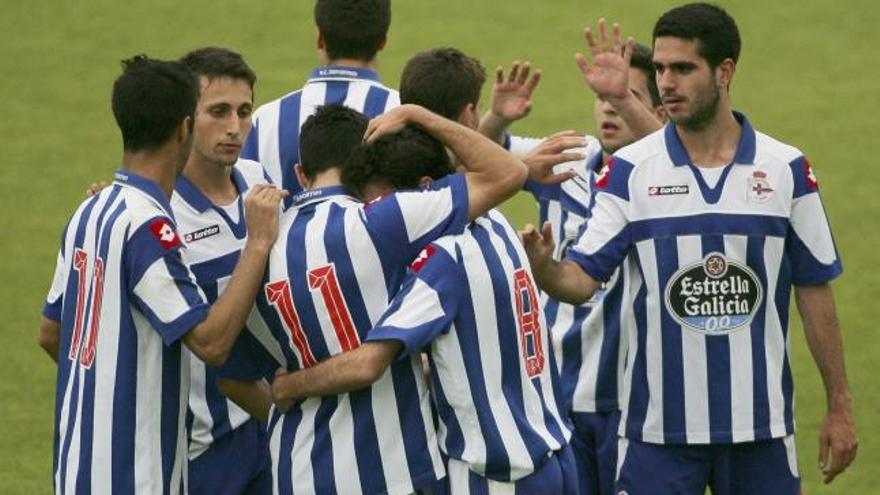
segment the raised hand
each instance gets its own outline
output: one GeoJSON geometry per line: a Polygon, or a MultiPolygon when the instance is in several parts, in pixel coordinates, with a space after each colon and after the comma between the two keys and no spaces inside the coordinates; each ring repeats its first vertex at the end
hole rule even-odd
{"type": "Polygon", "coordinates": [[[492,88],[491,113],[509,123],[519,120],[527,116],[532,108],[531,96],[541,79],[541,70],[536,70],[532,73],[530,62],[521,63],[518,61],[514,61],[509,72],[505,78],[504,69],[500,66],[496,68],[496,81],[492,88]]]}
{"type": "Polygon", "coordinates": [[[624,47],[622,40],[620,25],[615,22],[612,27],[613,40],[609,40],[605,18],[599,18],[598,23],[598,39],[594,39],[593,30],[589,27],[584,28],[584,35],[591,55],[592,63],[581,53],[577,53],[575,57],[577,65],[581,72],[587,84],[599,98],[606,99],[625,98],[629,90],[628,83],[629,69],[634,41],[632,37],[628,37],[624,47]]]}
{"type": "Polygon", "coordinates": [[[260,243],[265,247],[271,247],[278,235],[279,225],[280,203],[282,199],[288,195],[287,191],[278,189],[273,185],[261,184],[254,186],[252,191],[248,195],[245,204],[245,220],[248,236],[248,243],[255,242],[260,243]]]}
{"type": "Polygon", "coordinates": [[[523,230],[519,232],[519,236],[528,256],[531,267],[535,274],[539,276],[541,271],[551,262],[555,246],[552,236],[552,226],[550,222],[545,222],[539,232],[533,224],[527,224],[523,230]]]}
{"type": "Polygon", "coordinates": [[[562,131],[548,137],[521,159],[529,169],[529,179],[544,184],[557,184],[570,179],[577,175],[574,170],[555,171],[554,167],[562,163],[585,159],[585,155],[579,152],[569,151],[575,148],[582,148],[587,144],[584,136],[574,131],[562,131]]]}

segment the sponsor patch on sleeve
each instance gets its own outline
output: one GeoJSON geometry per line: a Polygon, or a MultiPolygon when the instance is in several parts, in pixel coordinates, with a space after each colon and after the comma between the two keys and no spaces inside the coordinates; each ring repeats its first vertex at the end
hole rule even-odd
{"type": "Polygon", "coordinates": [[[419,272],[433,255],[434,255],[436,251],[436,247],[432,245],[428,245],[423,249],[412,263],[411,262],[410,268],[415,272],[419,272]]]}
{"type": "Polygon", "coordinates": [[[806,178],[806,186],[809,191],[814,191],[818,190],[818,183],[817,179],[809,162],[805,156],[803,162],[804,171],[806,178]]]}
{"type": "Polygon", "coordinates": [[[156,218],[149,226],[149,228],[152,233],[160,243],[164,249],[168,250],[180,245],[180,239],[171,223],[167,219],[161,218],[156,218]]]}

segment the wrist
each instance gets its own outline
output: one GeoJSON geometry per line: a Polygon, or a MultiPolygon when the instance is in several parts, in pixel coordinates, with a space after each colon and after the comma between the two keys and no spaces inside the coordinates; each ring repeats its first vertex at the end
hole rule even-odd
{"type": "Polygon", "coordinates": [[[250,253],[257,256],[268,257],[270,251],[275,241],[266,238],[262,238],[258,236],[248,236],[243,251],[250,253]]]}
{"type": "Polygon", "coordinates": [[[486,124],[504,130],[515,122],[515,119],[510,119],[503,116],[497,113],[493,110],[490,110],[484,118],[486,124]]]}
{"type": "Polygon", "coordinates": [[[827,400],[828,413],[852,413],[852,398],[848,389],[843,391],[837,392],[828,395],[827,400]]]}
{"type": "Polygon", "coordinates": [[[614,94],[604,95],[603,98],[610,103],[613,107],[618,108],[629,104],[634,101],[634,95],[628,91],[623,92],[625,93],[619,94],[614,94]]]}

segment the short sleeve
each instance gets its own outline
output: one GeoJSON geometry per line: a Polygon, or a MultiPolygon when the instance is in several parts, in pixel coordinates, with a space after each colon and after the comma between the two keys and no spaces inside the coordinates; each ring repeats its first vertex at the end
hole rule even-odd
{"type": "Polygon", "coordinates": [[[792,272],[792,284],[797,285],[807,285],[827,282],[842,274],[842,264],[834,242],[827,216],[820,197],[818,183],[809,163],[806,158],[800,157],[790,163],[793,181],[793,192],[789,232],[786,241],[786,255],[790,261],[792,272]]]}
{"type": "Polygon", "coordinates": [[[461,174],[453,174],[437,181],[422,189],[418,190],[396,192],[364,206],[362,212],[367,227],[382,258],[390,261],[395,259],[401,266],[409,263],[426,245],[442,236],[461,234],[468,224],[468,211],[469,207],[466,178],[461,174]]]}
{"type": "Polygon", "coordinates": [[[586,226],[577,240],[567,252],[566,258],[580,265],[587,274],[600,281],[607,282],[633,245],[629,220],[629,178],[634,167],[624,160],[613,159],[597,179],[595,185],[595,197],[586,226]]]}
{"type": "Polygon", "coordinates": [[[260,158],[259,153],[259,140],[258,119],[254,118],[250,131],[244,143],[240,156],[242,158],[259,162],[260,158]]]}
{"type": "Polygon", "coordinates": [[[366,341],[397,340],[404,346],[399,358],[419,353],[439,335],[449,330],[458,308],[462,296],[459,284],[461,269],[450,255],[441,249],[429,244],[419,256],[412,266],[402,287],[374,328],[368,332],[366,341]]]}
{"type": "Polygon", "coordinates": [[[53,321],[60,322],[62,310],[64,292],[66,284],[67,272],[66,264],[63,254],[63,250],[59,250],[57,257],[55,270],[52,283],[47,296],[43,310],[43,316],[53,321]]]}
{"type": "Polygon", "coordinates": [[[199,289],[192,274],[181,258],[181,245],[179,237],[171,220],[164,217],[155,217],[145,223],[131,235],[126,247],[125,259],[128,281],[136,307],[142,312],[161,336],[166,345],[171,345],[207,317],[209,307],[199,289]]]}

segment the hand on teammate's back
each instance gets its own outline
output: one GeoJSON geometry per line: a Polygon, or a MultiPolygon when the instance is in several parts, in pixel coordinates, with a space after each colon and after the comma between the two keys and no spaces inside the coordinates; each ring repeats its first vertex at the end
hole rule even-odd
{"type": "Polygon", "coordinates": [[[613,24],[613,40],[608,39],[606,23],[605,18],[600,18],[598,22],[599,35],[598,40],[594,39],[592,29],[588,27],[584,29],[584,35],[591,55],[592,63],[581,53],[575,54],[576,62],[587,84],[599,98],[606,99],[622,98],[626,97],[629,91],[629,71],[634,41],[630,36],[624,45],[622,39],[620,26],[617,22],[613,24]]]}
{"type": "Polygon", "coordinates": [[[585,160],[585,155],[579,152],[567,151],[576,148],[580,148],[586,146],[586,141],[583,135],[571,130],[556,133],[548,137],[530,152],[521,158],[529,170],[529,179],[542,184],[558,184],[577,176],[576,172],[572,170],[560,171],[555,171],[554,167],[559,164],[577,160],[585,160]]]}
{"type": "Polygon", "coordinates": [[[281,200],[288,195],[287,191],[278,189],[273,185],[261,184],[255,186],[248,196],[245,203],[245,214],[248,237],[248,243],[257,243],[263,247],[270,248],[277,237],[281,200]]]}

